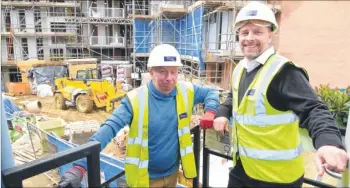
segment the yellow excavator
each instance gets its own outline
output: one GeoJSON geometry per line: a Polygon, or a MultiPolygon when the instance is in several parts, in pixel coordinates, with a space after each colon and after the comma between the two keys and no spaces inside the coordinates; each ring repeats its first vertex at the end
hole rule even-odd
{"type": "Polygon", "coordinates": [[[68,106],[76,106],[77,110],[83,113],[91,113],[94,107],[101,108],[106,108],[107,112],[111,111],[119,105],[121,99],[126,95],[127,91],[123,91],[123,83],[114,81],[112,84],[110,80],[100,79],[101,75],[100,71],[96,68],[91,68],[83,70],[78,70],[75,78],[72,79],[67,77],[59,78],[55,78],[55,102],[56,108],[64,110],[68,108],[68,106]]]}

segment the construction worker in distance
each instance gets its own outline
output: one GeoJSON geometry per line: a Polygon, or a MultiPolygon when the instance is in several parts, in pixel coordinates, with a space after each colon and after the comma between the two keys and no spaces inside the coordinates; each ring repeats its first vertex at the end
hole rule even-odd
{"type": "Polygon", "coordinates": [[[327,106],[319,100],[309,82],[307,72],[276,52],[271,43],[274,34],[278,28],[274,13],[267,5],[259,2],[251,2],[242,8],[237,15],[234,26],[239,36],[239,43],[241,50],[245,56],[234,69],[232,77],[232,90],[225,102],[218,108],[213,125],[214,129],[222,133],[228,130],[229,120],[232,116],[233,153],[234,168],[229,173],[228,187],[301,187],[303,183],[304,169],[304,160],[303,160],[300,129],[307,130],[313,142],[316,151],[316,166],[320,176],[324,175],[324,168],[339,172],[345,170],[348,158],[343,146],[339,129],[327,106]]]}
{"type": "MultiPolygon", "coordinates": [[[[104,123],[101,127],[88,141],[100,141],[102,150],[109,143],[124,126],[130,125],[126,150],[125,167],[125,172],[126,182],[129,187],[176,187],[177,183],[177,178],[180,161],[185,177],[189,178],[193,178],[197,176],[190,131],[191,118],[193,106],[204,102],[204,108],[205,112],[200,123],[202,128],[212,128],[214,117],[219,104],[219,97],[218,92],[213,89],[203,87],[187,82],[177,80],[179,69],[182,65],[179,52],[172,46],[168,44],[162,44],[155,47],[150,54],[148,62],[148,69],[152,79],[147,84],[128,92],[126,97],[122,100],[120,105],[104,123]]],[[[64,174],[59,184],[59,187],[79,187],[87,165],[85,160],[81,160],[74,164],[73,168],[64,174]]]]}

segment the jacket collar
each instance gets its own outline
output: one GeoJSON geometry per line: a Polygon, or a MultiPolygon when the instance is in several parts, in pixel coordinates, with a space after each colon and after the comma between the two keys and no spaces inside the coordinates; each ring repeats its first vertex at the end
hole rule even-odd
{"type": "Polygon", "coordinates": [[[147,85],[150,92],[153,96],[159,99],[171,98],[176,96],[177,93],[177,89],[175,88],[168,94],[167,95],[162,93],[156,88],[155,87],[152,80],[150,80],[147,85]]]}

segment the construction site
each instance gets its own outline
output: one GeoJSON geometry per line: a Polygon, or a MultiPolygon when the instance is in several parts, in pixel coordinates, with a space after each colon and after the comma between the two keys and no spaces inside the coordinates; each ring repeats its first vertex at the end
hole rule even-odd
{"type": "MultiPolygon", "coordinates": [[[[180,69],[179,79],[214,88],[220,92],[220,102],[224,101],[232,86],[231,77],[235,67],[244,57],[239,46],[237,33],[234,29],[234,22],[238,11],[250,1],[246,0],[213,1],[181,0],[159,1],[154,0],[1,0],[1,92],[12,100],[21,110],[35,109],[30,116],[19,115],[12,120],[13,129],[9,132],[17,167],[86,143],[88,139],[112,113],[127,92],[144,84],[149,78],[147,67],[147,61],[153,48],[160,44],[170,44],[179,51],[184,66],[180,69]],[[89,102],[69,101],[79,94],[68,93],[63,85],[79,86],[93,90],[94,99],[89,102]],[[90,79],[92,82],[82,84],[74,81],[90,79]],[[62,94],[57,94],[54,90],[60,90],[62,94]],[[48,133],[54,131],[55,137],[48,133]],[[73,103],[71,108],[66,102],[73,103]],[[42,125],[36,128],[33,124],[42,125]],[[96,79],[103,80],[97,83],[96,79]]],[[[334,35],[342,35],[350,28],[348,24],[336,31],[337,24],[345,22],[344,17],[350,17],[350,2],[342,1],[285,1],[259,0],[273,9],[280,27],[274,38],[272,43],[277,51],[291,59],[308,71],[311,85],[319,90],[334,89],[348,94],[347,99],[342,93],[334,97],[344,97],[340,108],[350,104],[350,88],[348,72],[350,70],[349,57],[340,53],[350,49],[347,45],[349,41],[340,39],[334,35]],[[311,9],[315,14],[309,15],[311,9]]],[[[198,143],[201,165],[199,166],[200,174],[197,183],[184,177],[179,170],[178,183],[187,187],[201,187],[205,185],[213,187],[227,187],[229,170],[232,166],[232,161],[218,156],[212,156],[207,159],[211,171],[202,173],[204,168],[203,147],[208,147],[228,156],[231,154],[223,149],[227,144],[211,135],[217,134],[208,132],[207,143],[202,140],[198,143]]],[[[101,164],[101,184],[118,174],[125,154],[121,149],[127,142],[122,130],[110,144],[102,151],[101,164]]],[[[23,181],[23,187],[56,187],[68,165],[62,166],[27,179],[23,181]]],[[[305,161],[305,175],[310,181],[305,181],[303,187],[310,187],[310,183],[318,174],[314,163],[315,151],[304,151],[305,161]]],[[[320,182],[333,186],[339,185],[338,179],[326,174],[320,182]]],[[[200,106],[192,117],[192,128],[197,126],[203,113],[200,106]]],[[[117,179],[108,186],[118,187],[124,184],[117,179]]],[[[345,131],[347,121],[343,120],[340,125],[345,131]]],[[[350,113],[342,114],[342,119],[350,113]]]]}

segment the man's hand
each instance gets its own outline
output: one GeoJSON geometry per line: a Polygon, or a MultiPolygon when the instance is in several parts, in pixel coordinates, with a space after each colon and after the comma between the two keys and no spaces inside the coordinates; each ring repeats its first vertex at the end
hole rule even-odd
{"type": "Polygon", "coordinates": [[[214,111],[208,110],[207,110],[203,116],[200,121],[200,125],[202,129],[208,129],[213,127],[213,123],[214,119],[216,113],[214,111]]]}
{"type": "Polygon", "coordinates": [[[229,123],[229,120],[225,117],[219,117],[215,119],[214,120],[213,126],[215,130],[219,132],[220,132],[223,136],[225,131],[229,131],[228,127],[229,123]]]}
{"type": "Polygon", "coordinates": [[[63,175],[59,183],[58,184],[57,188],[66,188],[68,187],[77,188],[81,187],[81,182],[85,173],[85,169],[79,166],[73,166],[72,168],[63,175]]]}
{"type": "Polygon", "coordinates": [[[337,172],[341,172],[345,170],[349,159],[349,155],[345,152],[345,150],[338,148],[334,146],[322,146],[317,150],[315,158],[317,170],[319,176],[323,176],[325,171],[324,167],[330,170],[337,172]]]}

